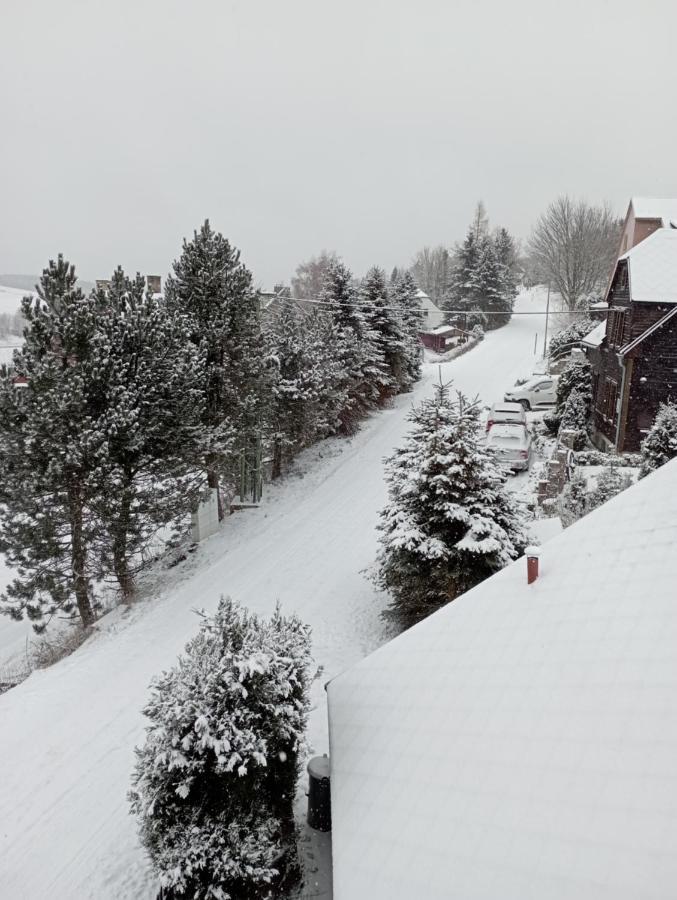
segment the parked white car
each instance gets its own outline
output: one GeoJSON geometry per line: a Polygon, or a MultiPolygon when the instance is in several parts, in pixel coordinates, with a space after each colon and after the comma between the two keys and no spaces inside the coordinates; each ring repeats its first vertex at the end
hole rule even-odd
{"type": "Polygon", "coordinates": [[[517,471],[527,470],[530,466],[532,437],[526,425],[516,424],[494,424],[487,434],[487,446],[493,448],[499,463],[506,468],[517,471]]]}
{"type": "Polygon", "coordinates": [[[557,376],[547,375],[535,375],[523,384],[519,385],[505,392],[504,398],[505,402],[513,402],[520,403],[525,410],[554,405],[556,401],[557,376]]]}
{"type": "Polygon", "coordinates": [[[504,403],[495,403],[490,409],[487,417],[486,428],[487,431],[496,424],[504,424],[509,423],[527,425],[526,413],[523,406],[519,403],[502,402],[504,403]]]}

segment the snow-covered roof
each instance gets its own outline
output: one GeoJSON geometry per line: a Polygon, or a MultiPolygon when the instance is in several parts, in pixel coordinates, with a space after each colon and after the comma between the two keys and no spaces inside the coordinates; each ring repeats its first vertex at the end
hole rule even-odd
{"type": "Polygon", "coordinates": [[[585,346],[596,348],[600,346],[606,334],[606,320],[601,322],[590,332],[582,339],[581,343],[585,346]]]}
{"type": "Polygon", "coordinates": [[[440,335],[457,331],[456,327],[451,325],[443,325],[435,328],[431,329],[429,333],[440,335]]]}
{"type": "Polygon", "coordinates": [[[628,260],[630,295],[633,301],[642,302],[677,302],[677,229],[663,228],[656,231],[624,254],[619,260],[628,260]]]}
{"type": "Polygon", "coordinates": [[[334,891],[335,900],[467,900],[522,900],[526,897],[575,900],[673,900],[677,881],[677,605],[677,462],[673,460],[542,546],[538,581],[527,586],[526,562],[523,558],[369,656],[329,683],[334,891]]]}
{"type": "Polygon", "coordinates": [[[648,219],[656,219],[661,220],[663,227],[669,227],[672,221],[677,222],[677,198],[667,198],[660,199],[656,198],[636,197],[632,197],[631,202],[635,218],[648,219]]]}

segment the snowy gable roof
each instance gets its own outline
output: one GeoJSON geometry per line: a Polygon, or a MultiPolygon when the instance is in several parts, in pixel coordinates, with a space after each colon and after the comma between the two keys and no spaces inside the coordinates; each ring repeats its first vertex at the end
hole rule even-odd
{"type": "Polygon", "coordinates": [[[595,328],[584,337],[581,342],[585,346],[595,348],[600,346],[606,334],[606,319],[598,324],[595,328]]]}
{"type": "Polygon", "coordinates": [[[525,559],[517,561],[329,683],[334,892],[335,900],[469,900],[524,900],[527,896],[560,900],[673,900],[677,883],[677,607],[677,461],[673,461],[547,542],[542,549],[540,578],[528,587],[525,559]]]}
{"type": "Polygon", "coordinates": [[[639,302],[677,302],[677,229],[667,228],[657,230],[622,256],[619,260],[628,260],[630,293],[632,300],[639,302]]]}
{"type": "Polygon", "coordinates": [[[672,221],[677,222],[677,198],[663,198],[663,199],[640,197],[633,197],[631,200],[633,211],[636,218],[647,219],[659,219],[662,223],[663,227],[669,227],[672,221]]]}

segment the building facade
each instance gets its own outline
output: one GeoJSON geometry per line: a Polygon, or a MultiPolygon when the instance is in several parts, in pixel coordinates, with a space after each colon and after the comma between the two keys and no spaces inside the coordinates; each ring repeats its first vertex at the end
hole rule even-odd
{"type": "Polygon", "coordinates": [[[603,333],[585,342],[593,373],[593,407],[592,412],[593,442],[602,449],[629,452],[639,450],[641,442],[653,423],[660,403],[677,399],[677,241],[677,229],[663,226],[642,239],[618,259],[607,295],[608,315],[603,333]]]}

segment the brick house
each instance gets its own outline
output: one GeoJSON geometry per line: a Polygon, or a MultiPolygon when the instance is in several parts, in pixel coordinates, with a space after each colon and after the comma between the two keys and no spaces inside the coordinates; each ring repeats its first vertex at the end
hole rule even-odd
{"type": "Polygon", "coordinates": [[[660,403],[677,397],[677,227],[660,227],[645,235],[617,260],[607,295],[608,313],[606,323],[597,327],[584,341],[593,371],[593,441],[598,447],[623,452],[637,451],[644,436],[653,423],[660,403]]]}
{"type": "Polygon", "coordinates": [[[623,226],[619,247],[619,256],[624,254],[659,229],[677,226],[677,199],[661,199],[633,197],[630,202],[623,226]]]}

